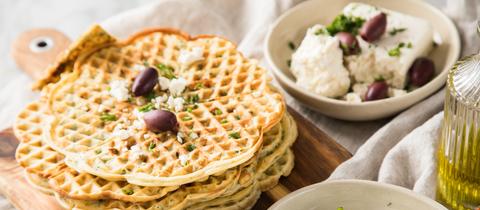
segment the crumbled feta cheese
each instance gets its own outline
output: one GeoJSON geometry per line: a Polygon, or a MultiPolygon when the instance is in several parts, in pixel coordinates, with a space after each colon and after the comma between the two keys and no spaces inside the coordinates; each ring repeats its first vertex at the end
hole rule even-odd
{"type": "Polygon", "coordinates": [[[179,97],[175,98],[171,96],[170,95],[167,101],[167,106],[168,104],[169,108],[173,109],[177,112],[182,111],[183,109],[184,102],[185,102],[183,98],[179,97]]]}
{"type": "Polygon", "coordinates": [[[135,64],[132,68],[134,69],[132,70],[138,71],[142,71],[146,69],[146,66],[145,65],[135,64]]]}
{"type": "Polygon", "coordinates": [[[170,84],[170,80],[168,78],[160,76],[158,79],[159,81],[160,89],[162,90],[166,90],[168,89],[170,84]]]}
{"type": "Polygon", "coordinates": [[[291,70],[296,79],[296,83],[307,90],[316,94],[328,97],[337,97],[345,95],[347,93],[350,86],[350,82],[349,73],[343,65],[343,53],[339,47],[339,41],[337,37],[332,37],[329,35],[317,34],[317,31],[326,28],[321,25],[316,25],[310,28],[309,28],[304,39],[301,44],[292,56],[291,65],[291,70]]]}
{"type": "Polygon", "coordinates": [[[182,64],[188,66],[193,63],[204,59],[203,54],[203,48],[201,47],[193,47],[190,51],[188,50],[182,49],[178,58],[178,61],[182,64]]]}
{"type": "Polygon", "coordinates": [[[130,158],[135,160],[140,158],[140,156],[144,155],[144,153],[138,145],[134,145],[130,147],[130,151],[129,155],[130,158]]]}
{"type": "Polygon", "coordinates": [[[138,120],[143,120],[143,118],[145,114],[146,113],[141,112],[137,109],[134,109],[133,114],[136,118],[138,120]]]}
{"type": "Polygon", "coordinates": [[[134,128],[138,130],[143,130],[141,129],[145,128],[145,124],[144,120],[134,120],[133,122],[133,126],[132,124],[133,128],[134,128]]]}
{"type": "Polygon", "coordinates": [[[189,136],[191,139],[197,139],[199,137],[197,133],[193,132],[191,132],[189,136]]]}
{"type": "Polygon", "coordinates": [[[148,139],[152,136],[149,134],[144,134],[143,137],[144,139],[148,139]]]}
{"type": "Polygon", "coordinates": [[[183,78],[180,77],[176,79],[172,79],[169,84],[169,88],[168,88],[171,94],[177,96],[175,95],[179,95],[184,91],[187,84],[187,81],[183,78]]]}
{"type": "Polygon", "coordinates": [[[153,100],[154,106],[156,109],[160,109],[161,105],[168,100],[168,97],[165,95],[161,95],[163,96],[159,96],[154,99],[153,100]]]}
{"type": "Polygon", "coordinates": [[[115,80],[110,83],[110,88],[111,88],[109,92],[110,94],[111,95],[119,101],[127,101],[129,97],[129,94],[127,82],[123,80],[115,80]]]}
{"type": "Polygon", "coordinates": [[[354,84],[352,88],[353,92],[360,96],[362,100],[366,99],[364,98],[368,89],[368,84],[362,83],[357,83],[355,84],[354,84]]]}
{"type": "Polygon", "coordinates": [[[183,144],[183,140],[184,136],[182,132],[178,132],[177,135],[177,141],[182,144],[183,144]]]}
{"type": "Polygon", "coordinates": [[[122,140],[128,139],[131,135],[130,136],[131,132],[129,130],[122,128],[123,126],[122,124],[118,124],[114,129],[111,136],[116,137],[122,140]]]}
{"type": "Polygon", "coordinates": [[[362,100],[360,96],[361,95],[359,95],[356,93],[349,93],[347,94],[346,94],[345,98],[347,102],[359,103],[363,101],[362,100]]]}
{"type": "Polygon", "coordinates": [[[178,156],[180,157],[179,158],[181,165],[186,166],[188,162],[189,157],[187,156],[189,155],[182,154],[178,156]]]}

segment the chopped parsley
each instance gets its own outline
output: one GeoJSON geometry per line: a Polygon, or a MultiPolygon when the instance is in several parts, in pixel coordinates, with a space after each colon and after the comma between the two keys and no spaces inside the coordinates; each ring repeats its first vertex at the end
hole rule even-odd
{"type": "Polygon", "coordinates": [[[149,103],[139,108],[138,111],[143,112],[148,112],[154,109],[155,108],[153,103],[149,103]]]}
{"type": "Polygon", "coordinates": [[[392,57],[397,57],[401,55],[401,48],[408,47],[406,48],[411,48],[412,46],[411,42],[410,44],[409,42],[406,46],[406,44],[402,42],[398,44],[395,48],[391,49],[388,51],[388,55],[392,57]]]}
{"type": "Polygon", "coordinates": [[[184,116],[182,119],[182,121],[187,121],[192,120],[192,117],[188,116],[184,116]]]}
{"type": "Polygon", "coordinates": [[[227,119],[223,119],[219,122],[222,124],[228,123],[228,120],[227,119]]]}
{"type": "Polygon", "coordinates": [[[145,95],[145,98],[149,101],[150,101],[156,97],[154,91],[152,91],[148,93],[145,95]]]}
{"type": "Polygon", "coordinates": [[[295,50],[295,48],[296,48],[294,43],[290,41],[289,40],[288,45],[291,50],[295,50]]]}
{"type": "Polygon", "coordinates": [[[102,151],[99,149],[95,150],[96,155],[97,154],[100,154],[102,151]]]}
{"type": "Polygon", "coordinates": [[[326,26],[326,29],[331,36],[334,36],[336,33],[341,32],[348,32],[353,34],[356,35],[358,34],[358,31],[362,26],[365,21],[365,19],[359,17],[347,16],[343,14],[339,14],[333,21],[330,25],[326,26]]]}
{"type": "Polygon", "coordinates": [[[173,74],[174,70],[173,67],[165,65],[166,64],[158,64],[156,67],[158,68],[162,76],[169,79],[173,79],[177,77],[173,74]]]}
{"type": "Polygon", "coordinates": [[[217,109],[213,110],[213,114],[216,115],[221,115],[223,113],[220,109],[216,108],[217,109]]]}
{"type": "Polygon", "coordinates": [[[233,132],[229,134],[230,139],[231,138],[238,139],[241,137],[239,132],[233,132]]]}
{"type": "Polygon", "coordinates": [[[135,193],[134,192],[132,189],[122,189],[122,192],[127,195],[131,195],[135,193]]]}
{"type": "Polygon", "coordinates": [[[314,34],[318,36],[319,35],[324,35],[328,34],[328,31],[326,29],[322,28],[320,29],[318,29],[314,34]]]}
{"type": "Polygon", "coordinates": [[[150,146],[148,148],[151,152],[156,146],[156,144],[152,142],[148,145],[150,146]]]}
{"type": "Polygon", "coordinates": [[[117,117],[115,115],[107,113],[102,113],[102,115],[100,117],[101,120],[104,121],[113,121],[117,120],[117,117]]]}
{"type": "Polygon", "coordinates": [[[191,113],[193,110],[193,108],[191,107],[187,107],[186,110],[187,112],[191,113]]]}
{"type": "Polygon", "coordinates": [[[198,102],[199,102],[200,98],[198,94],[194,94],[196,95],[192,95],[187,98],[186,102],[189,104],[194,104],[198,102]]]}
{"type": "Polygon", "coordinates": [[[188,144],[186,148],[190,153],[192,151],[197,147],[193,144],[188,144]]]}
{"type": "Polygon", "coordinates": [[[390,32],[389,30],[389,34],[392,36],[394,36],[398,33],[399,33],[403,32],[407,30],[406,28],[393,28],[390,32]]]}
{"type": "Polygon", "coordinates": [[[235,119],[238,120],[242,119],[241,118],[239,115],[235,115],[235,119]]]}
{"type": "Polygon", "coordinates": [[[204,84],[200,82],[194,85],[196,86],[194,87],[196,90],[200,89],[204,87],[204,84]]]}

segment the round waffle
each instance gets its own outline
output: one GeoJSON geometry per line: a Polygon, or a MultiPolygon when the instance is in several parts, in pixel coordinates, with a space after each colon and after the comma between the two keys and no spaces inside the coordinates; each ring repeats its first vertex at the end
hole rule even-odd
{"type": "MultiPolygon", "coordinates": [[[[175,186],[195,181],[236,166],[252,158],[262,145],[262,134],[274,126],[282,118],[285,108],[282,96],[270,89],[265,71],[253,61],[244,58],[230,41],[212,36],[203,36],[192,38],[184,34],[170,30],[151,30],[139,34],[125,42],[106,45],[80,56],[71,73],[65,73],[60,81],[53,85],[48,95],[48,106],[52,116],[44,133],[47,143],[54,149],[65,155],[67,165],[79,171],[84,171],[109,180],[125,180],[136,185],[151,186],[175,186]],[[118,102],[106,91],[112,81],[123,80],[130,84],[138,73],[132,67],[146,61],[151,66],[170,66],[174,71],[175,76],[186,79],[188,89],[180,96],[186,99],[196,96],[195,103],[185,105],[184,109],[169,109],[175,113],[180,124],[180,133],[189,135],[194,133],[197,138],[185,138],[180,142],[177,135],[167,132],[157,134],[142,128],[136,130],[127,140],[111,136],[113,128],[121,126],[131,129],[135,120],[135,110],[142,106],[134,102],[118,102]],[[181,50],[190,50],[201,47],[204,52],[204,59],[194,65],[185,66],[177,61],[181,50]],[[119,120],[107,123],[101,120],[100,107],[104,107],[119,120]],[[133,144],[139,151],[134,153],[130,149],[133,144]],[[193,151],[187,151],[191,144],[196,146],[193,151]],[[181,157],[188,157],[188,162],[182,161],[181,157]],[[138,158],[137,153],[141,153],[142,158],[138,158]]],[[[156,89],[154,95],[161,96],[168,93],[156,89]]]]}
{"type": "MultiPolygon", "coordinates": [[[[87,173],[79,173],[63,164],[63,156],[43,143],[41,126],[46,118],[47,114],[42,101],[30,103],[18,117],[14,129],[17,136],[21,141],[17,151],[17,160],[23,166],[33,175],[37,175],[49,178],[51,187],[60,194],[67,197],[79,200],[117,199],[125,201],[136,202],[142,202],[157,199],[176,189],[178,187],[146,187],[138,186],[119,181],[115,182],[106,180],[87,173]],[[132,191],[132,196],[124,193],[132,191]]],[[[260,157],[258,163],[263,165],[263,167],[268,167],[274,163],[263,160],[276,160],[280,154],[284,152],[288,147],[296,139],[296,129],[290,129],[295,126],[290,115],[286,114],[282,121],[264,135],[265,143],[259,153],[260,157]]],[[[223,184],[218,184],[215,189],[219,189],[226,185],[234,180],[235,173],[224,173],[228,176],[223,180],[223,184]]]]}

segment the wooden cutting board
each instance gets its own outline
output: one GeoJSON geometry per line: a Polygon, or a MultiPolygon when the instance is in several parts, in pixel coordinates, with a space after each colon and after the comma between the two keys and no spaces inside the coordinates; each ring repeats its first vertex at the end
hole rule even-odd
{"type": "MultiPolygon", "coordinates": [[[[351,154],[344,148],[333,140],[322,131],[291,108],[287,109],[297,121],[299,135],[293,146],[293,150],[295,155],[295,166],[291,174],[287,177],[281,178],[279,185],[267,192],[262,193],[261,197],[256,204],[253,209],[258,210],[266,209],[278,200],[287,194],[302,187],[325,180],[338,165],[351,157],[351,154]]],[[[0,193],[4,194],[17,209],[28,210],[34,209],[43,210],[61,209],[53,197],[44,194],[31,187],[23,177],[23,170],[16,162],[14,158],[15,151],[18,141],[13,134],[11,128],[0,132],[0,193]]],[[[42,74],[41,70],[54,60],[55,56],[67,47],[70,42],[66,36],[56,30],[48,29],[35,29],[24,33],[18,37],[14,43],[12,53],[17,64],[25,71],[34,78],[38,78],[42,74]]]]}

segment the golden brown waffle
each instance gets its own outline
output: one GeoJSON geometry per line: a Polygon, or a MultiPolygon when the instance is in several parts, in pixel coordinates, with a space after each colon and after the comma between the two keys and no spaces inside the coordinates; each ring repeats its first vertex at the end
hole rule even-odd
{"type": "MultiPolygon", "coordinates": [[[[30,173],[42,175],[49,178],[52,187],[63,196],[83,200],[116,199],[127,201],[139,202],[153,200],[161,197],[170,191],[176,189],[176,187],[165,188],[159,187],[143,187],[121,182],[111,182],[86,173],[79,173],[69,168],[63,164],[63,156],[48,147],[41,141],[42,133],[41,126],[46,114],[40,102],[35,102],[28,105],[18,117],[15,129],[16,134],[22,142],[19,146],[17,153],[17,159],[21,165],[25,167],[30,173]],[[131,195],[126,195],[124,191],[131,191],[135,193],[131,195]],[[44,171],[41,169],[48,169],[44,171]]],[[[279,151],[284,152],[286,148],[278,145],[290,145],[296,137],[287,133],[292,133],[296,134],[296,129],[285,130],[285,128],[294,128],[295,124],[291,120],[291,116],[287,114],[279,124],[265,134],[265,144],[260,153],[260,159],[258,163],[265,165],[270,165],[274,162],[267,162],[262,160],[266,159],[271,160],[279,151]]]]}
{"type": "MultiPolygon", "coordinates": [[[[217,37],[204,37],[191,38],[180,33],[166,30],[143,32],[126,42],[106,46],[85,54],[76,61],[73,72],[65,75],[59,82],[53,85],[48,96],[48,104],[53,117],[46,129],[45,136],[48,143],[52,148],[66,155],[66,163],[78,171],[84,171],[109,180],[126,180],[131,183],[147,186],[175,186],[194,181],[238,165],[250,159],[261,146],[263,130],[268,130],[280,120],[285,108],[281,95],[271,90],[264,70],[238,53],[231,42],[217,37]],[[127,141],[109,136],[113,128],[120,124],[130,128],[135,118],[132,113],[139,105],[126,102],[116,103],[107,92],[109,81],[121,79],[131,82],[137,72],[132,69],[135,64],[141,63],[145,60],[152,65],[164,64],[172,66],[177,76],[187,79],[189,88],[183,95],[186,99],[193,94],[198,95],[198,103],[189,110],[173,110],[180,120],[180,131],[185,134],[195,133],[199,137],[194,139],[185,138],[183,142],[179,142],[176,135],[169,132],[156,134],[140,128],[127,141]],[[189,67],[182,66],[177,62],[178,54],[181,49],[190,49],[194,47],[203,47],[205,60],[189,67]],[[101,114],[97,110],[102,105],[120,119],[106,124],[99,119],[101,114]],[[142,153],[143,158],[137,158],[129,149],[131,145],[136,145],[142,153]],[[192,144],[197,147],[191,153],[186,149],[192,144]],[[180,156],[188,156],[188,164],[180,160],[180,156]],[[112,155],[108,152],[113,150],[117,155],[112,155]],[[153,150],[149,149],[150,145],[156,146],[153,150]],[[240,134],[232,139],[232,134],[240,134]],[[201,88],[194,88],[201,84],[201,88]]],[[[157,89],[157,94],[164,94],[157,89]]]]}
{"type": "Polygon", "coordinates": [[[280,158],[276,160],[276,162],[265,171],[261,174],[257,174],[257,178],[259,187],[259,190],[263,191],[267,191],[269,190],[278,184],[279,179],[283,176],[288,176],[291,172],[294,166],[294,157],[293,153],[291,149],[288,149],[280,158]]]}
{"type": "Polygon", "coordinates": [[[53,195],[54,194],[54,190],[52,190],[49,184],[47,179],[42,177],[35,174],[30,173],[25,171],[24,173],[24,177],[30,185],[41,192],[49,195],[53,195]]]}

